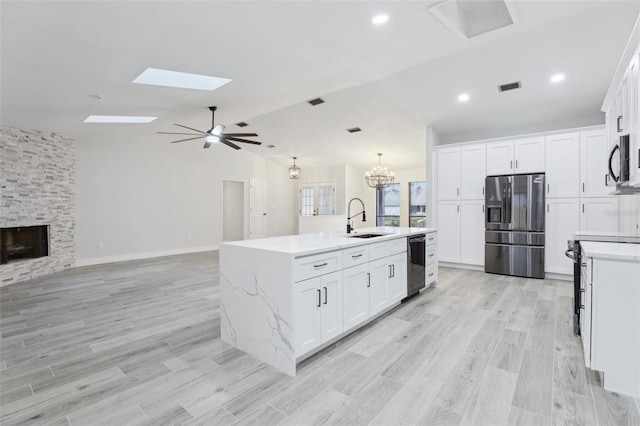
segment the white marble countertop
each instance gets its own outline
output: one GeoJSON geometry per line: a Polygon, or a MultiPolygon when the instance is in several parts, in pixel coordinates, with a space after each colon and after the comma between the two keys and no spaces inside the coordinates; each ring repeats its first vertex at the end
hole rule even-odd
{"type": "Polygon", "coordinates": [[[588,257],[619,260],[627,260],[640,262],[640,244],[628,243],[595,242],[585,241],[580,243],[580,245],[584,251],[584,255],[588,257]]]}
{"type": "Polygon", "coordinates": [[[327,232],[308,234],[284,236],[222,243],[221,246],[230,245],[291,254],[295,256],[303,256],[351,247],[379,242],[396,238],[424,233],[437,232],[436,228],[385,227],[373,227],[371,228],[358,228],[351,234],[347,234],[343,232],[327,232]],[[384,236],[372,238],[354,238],[347,235],[355,235],[367,233],[384,233],[384,236]]]}

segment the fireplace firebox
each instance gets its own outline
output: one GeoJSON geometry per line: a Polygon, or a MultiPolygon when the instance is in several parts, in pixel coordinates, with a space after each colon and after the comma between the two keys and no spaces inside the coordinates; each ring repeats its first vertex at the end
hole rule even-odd
{"type": "Polygon", "coordinates": [[[31,226],[7,228],[0,228],[0,265],[19,260],[37,258],[49,255],[48,232],[48,225],[42,226],[31,226]]]}

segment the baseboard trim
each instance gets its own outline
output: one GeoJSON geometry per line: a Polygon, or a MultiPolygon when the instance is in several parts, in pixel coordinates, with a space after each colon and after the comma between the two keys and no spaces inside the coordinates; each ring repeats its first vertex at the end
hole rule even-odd
{"type": "Polygon", "coordinates": [[[150,252],[135,253],[129,254],[94,258],[78,259],[77,258],[75,266],[78,267],[127,261],[145,259],[175,255],[194,253],[219,250],[219,245],[210,245],[212,246],[193,247],[180,249],[166,250],[150,252]]]}
{"type": "Polygon", "coordinates": [[[545,273],[545,279],[561,280],[568,281],[573,281],[573,275],[569,274],[553,273],[546,272],[548,273],[545,273]]]}

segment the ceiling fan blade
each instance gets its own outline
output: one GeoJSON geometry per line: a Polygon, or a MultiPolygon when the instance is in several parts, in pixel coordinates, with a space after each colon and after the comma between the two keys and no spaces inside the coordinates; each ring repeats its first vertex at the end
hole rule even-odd
{"type": "Polygon", "coordinates": [[[221,135],[225,136],[240,137],[256,137],[259,135],[255,133],[224,133],[221,135]]]}
{"type": "Polygon", "coordinates": [[[192,133],[186,133],[168,132],[156,132],[159,134],[164,134],[181,135],[189,135],[196,136],[196,134],[192,133]]]}
{"type": "Polygon", "coordinates": [[[177,124],[174,123],[174,125],[191,130],[202,134],[206,134],[207,133],[200,130],[189,127],[183,125],[177,124]]]}
{"type": "Polygon", "coordinates": [[[237,150],[240,150],[241,148],[233,143],[226,140],[221,140],[220,142],[224,144],[237,150]]]}
{"type": "Polygon", "coordinates": [[[174,141],[170,142],[172,143],[176,143],[186,141],[198,139],[201,139],[202,137],[203,136],[198,136],[196,137],[185,139],[174,141]]]}
{"type": "Polygon", "coordinates": [[[230,140],[237,142],[246,143],[257,145],[261,145],[262,143],[257,141],[253,141],[245,139],[233,137],[228,137],[229,136],[225,137],[225,139],[230,140]]]}

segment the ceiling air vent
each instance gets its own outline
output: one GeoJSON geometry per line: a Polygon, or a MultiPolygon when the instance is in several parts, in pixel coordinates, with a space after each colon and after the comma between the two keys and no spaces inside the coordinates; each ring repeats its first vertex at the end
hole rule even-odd
{"type": "Polygon", "coordinates": [[[325,102],[323,99],[319,98],[314,98],[316,99],[309,100],[308,103],[313,106],[315,106],[321,104],[325,102]]]}
{"type": "Polygon", "coordinates": [[[238,122],[240,123],[236,123],[236,126],[240,127],[244,127],[248,126],[248,123],[244,122],[238,122]]]}
{"type": "Polygon", "coordinates": [[[353,127],[355,128],[350,128],[346,130],[350,133],[354,133],[362,131],[361,130],[361,128],[357,127],[353,127]]]}
{"type": "Polygon", "coordinates": [[[498,86],[499,92],[503,92],[507,91],[521,88],[521,84],[518,80],[518,82],[515,82],[502,85],[498,86]]]}

